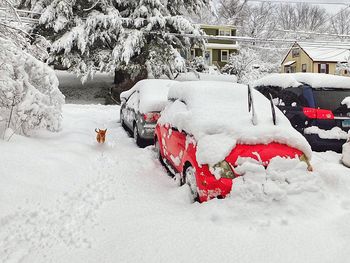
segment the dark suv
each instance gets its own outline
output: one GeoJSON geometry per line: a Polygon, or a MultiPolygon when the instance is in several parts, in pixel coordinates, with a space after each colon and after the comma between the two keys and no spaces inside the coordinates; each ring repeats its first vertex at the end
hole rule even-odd
{"type": "Polygon", "coordinates": [[[347,133],[350,127],[350,110],[347,105],[342,103],[346,97],[350,97],[350,78],[323,74],[305,73],[297,73],[295,74],[275,74],[258,80],[253,87],[270,99],[270,93],[276,106],[278,106],[291,122],[292,126],[305,136],[314,151],[323,151],[332,150],[338,152],[342,152],[342,146],[348,137],[347,133]]]}

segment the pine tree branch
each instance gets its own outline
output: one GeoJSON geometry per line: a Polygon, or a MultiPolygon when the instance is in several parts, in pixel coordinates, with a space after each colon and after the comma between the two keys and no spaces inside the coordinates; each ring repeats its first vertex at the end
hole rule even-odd
{"type": "Polygon", "coordinates": [[[19,31],[27,36],[32,39],[32,36],[23,30],[19,28],[15,27],[13,27],[4,23],[0,22],[0,26],[1,25],[8,28],[19,31]]]}
{"type": "Polygon", "coordinates": [[[13,5],[9,0],[1,0],[3,1],[8,5],[6,6],[10,6],[8,7],[13,11],[14,15],[15,16],[17,21],[21,24],[22,24],[22,22],[18,14],[16,9],[13,5]]]}

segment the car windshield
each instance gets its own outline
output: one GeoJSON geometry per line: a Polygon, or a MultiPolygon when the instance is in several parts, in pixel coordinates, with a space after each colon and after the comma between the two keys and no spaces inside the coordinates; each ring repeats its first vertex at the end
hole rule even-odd
{"type": "Polygon", "coordinates": [[[315,102],[315,106],[322,109],[327,109],[333,111],[335,111],[342,107],[341,103],[345,97],[350,97],[350,90],[348,89],[313,89],[314,96],[315,102]]]}

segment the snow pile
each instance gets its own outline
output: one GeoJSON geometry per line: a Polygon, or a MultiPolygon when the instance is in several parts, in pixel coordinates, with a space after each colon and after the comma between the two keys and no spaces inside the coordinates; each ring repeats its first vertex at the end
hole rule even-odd
{"type": "Polygon", "coordinates": [[[234,75],[225,74],[221,74],[220,72],[212,70],[211,71],[210,68],[208,73],[198,72],[194,72],[180,73],[176,79],[178,81],[199,81],[197,80],[206,81],[223,81],[236,83],[238,78],[234,75]]]}
{"type": "Polygon", "coordinates": [[[280,74],[272,74],[258,80],[253,84],[254,87],[263,86],[275,86],[284,88],[293,87],[298,87],[304,83],[314,88],[331,88],[350,89],[350,83],[348,77],[339,76],[326,74],[312,73],[282,73],[280,74]]]}
{"type": "Polygon", "coordinates": [[[120,98],[127,99],[135,92],[139,92],[139,108],[138,110],[142,113],[157,111],[161,111],[165,106],[167,102],[168,97],[169,85],[175,81],[170,80],[156,79],[148,79],[146,80],[142,80],[137,83],[129,90],[121,93],[120,98]]]}
{"type": "Polygon", "coordinates": [[[4,129],[5,123],[12,128],[14,132],[27,134],[28,131],[37,128],[45,128],[51,131],[59,131],[62,119],[61,112],[61,107],[64,102],[64,97],[58,88],[58,80],[53,70],[49,67],[23,51],[7,40],[0,39],[0,55],[1,61],[7,62],[0,65],[0,73],[1,77],[0,84],[0,115],[4,121],[0,123],[0,130],[4,129]]]}
{"type": "Polygon", "coordinates": [[[304,134],[317,134],[320,138],[325,139],[338,139],[336,140],[344,139],[348,139],[349,137],[348,133],[344,131],[340,128],[338,127],[334,127],[330,130],[323,130],[316,126],[312,126],[304,129],[304,134]]]}
{"type": "Polygon", "coordinates": [[[348,167],[350,167],[350,143],[346,142],[348,143],[343,144],[342,149],[342,163],[348,167]]]}
{"type": "Polygon", "coordinates": [[[346,105],[348,109],[349,107],[350,109],[350,97],[346,97],[346,99],[345,97],[341,103],[342,105],[346,105]]]}
{"type": "Polygon", "coordinates": [[[247,158],[237,160],[239,165],[235,169],[236,172],[243,175],[233,180],[233,186],[231,194],[231,198],[238,198],[248,201],[260,201],[264,202],[279,201],[286,199],[290,195],[300,194],[304,192],[315,192],[319,191],[320,187],[317,176],[313,173],[307,171],[307,164],[296,159],[288,159],[279,157],[275,157],[271,161],[269,165],[266,169],[254,159],[247,160],[247,158]]]}
{"type": "Polygon", "coordinates": [[[277,126],[273,124],[270,102],[261,94],[257,91],[253,90],[254,103],[258,125],[253,125],[252,120],[252,114],[248,112],[248,86],[226,82],[211,82],[197,81],[195,82],[180,82],[173,85],[169,92],[169,99],[176,100],[165,108],[159,120],[162,125],[168,123],[180,130],[184,130],[189,134],[193,135],[197,142],[197,161],[201,164],[207,164],[214,165],[225,158],[236,144],[264,144],[275,142],[285,144],[298,149],[305,153],[311,159],[311,149],[305,138],[292,127],[288,119],[284,116],[282,112],[276,109],[277,126]]]}
{"type": "Polygon", "coordinates": [[[297,87],[301,85],[303,85],[295,79],[293,75],[295,74],[279,74],[275,73],[277,74],[271,74],[258,80],[253,83],[253,87],[264,86],[273,86],[285,88],[292,87],[297,87]]]}

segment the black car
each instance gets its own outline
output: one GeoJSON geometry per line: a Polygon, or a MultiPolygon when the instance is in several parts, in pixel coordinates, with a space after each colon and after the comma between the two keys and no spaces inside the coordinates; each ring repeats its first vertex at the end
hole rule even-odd
{"type": "Polygon", "coordinates": [[[281,109],[290,121],[293,127],[305,136],[314,151],[323,151],[332,150],[338,152],[342,152],[342,146],[348,137],[348,131],[350,127],[350,110],[343,99],[350,96],[350,78],[331,75],[312,73],[298,73],[294,74],[274,74],[258,80],[253,87],[269,98],[271,96],[276,106],[281,109]]]}

